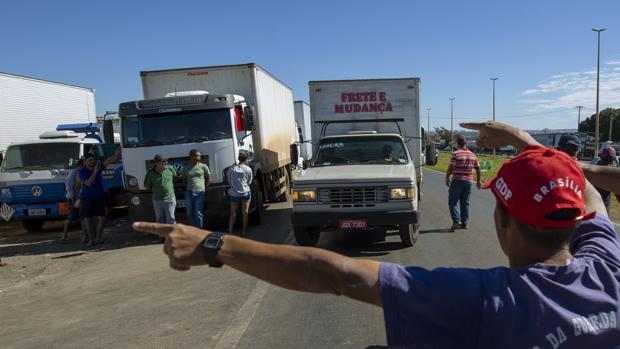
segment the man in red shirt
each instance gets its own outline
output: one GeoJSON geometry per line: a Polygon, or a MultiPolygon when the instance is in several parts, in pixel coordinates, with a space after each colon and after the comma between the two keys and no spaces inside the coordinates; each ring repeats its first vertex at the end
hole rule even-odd
{"type": "Polygon", "coordinates": [[[462,134],[457,137],[457,150],[452,153],[450,162],[445,179],[446,184],[449,188],[449,208],[453,223],[451,229],[468,229],[469,209],[473,177],[471,170],[476,169],[476,185],[479,189],[481,184],[480,169],[476,156],[469,150],[466,147],[467,140],[462,134]],[[456,207],[460,201],[460,214],[456,207]]]}

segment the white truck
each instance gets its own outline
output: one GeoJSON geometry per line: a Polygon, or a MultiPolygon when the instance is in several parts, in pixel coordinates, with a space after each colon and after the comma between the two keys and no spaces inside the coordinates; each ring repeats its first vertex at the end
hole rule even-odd
{"type": "Polygon", "coordinates": [[[293,210],[292,221],[297,242],[302,245],[316,245],[321,232],[336,229],[364,229],[375,226],[398,226],[402,242],[406,246],[414,245],[418,235],[420,186],[422,179],[421,167],[422,151],[419,106],[420,79],[416,78],[397,79],[344,80],[332,81],[309,81],[310,104],[313,127],[314,154],[310,165],[295,181],[293,191],[293,210]]]}
{"type": "MultiPolygon", "coordinates": [[[[249,165],[255,174],[251,187],[253,200],[250,209],[250,223],[259,224],[264,201],[285,200],[290,184],[292,162],[297,160],[297,132],[295,125],[292,90],[257,64],[248,64],[176,69],[140,72],[145,100],[125,102],[119,105],[126,189],[129,193],[129,217],[153,218],[151,194],[143,185],[145,174],[153,165],[152,161],[154,154],[160,154],[168,158],[169,164],[179,171],[187,162],[190,149],[197,149],[203,154],[202,160],[211,169],[212,183],[207,189],[205,200],[207,223],[224,223],[228,216],[226,170],[235,163],[240,150],[246,150],[250,157],[249,165]]],[[[183,188],[180,183],[176,188],[177,206],[184,206],[183,188]]]]}
{"type": "Polygon", "coordinates": [[[37,138],[40,134],[54,129],[58,123],[75,123],[94,122],[96,117],[94,89],[10,74],[0,72],[0,128],[1,132],[0,141],[0,153],[5,152],[7,147],[13,143],[37,138]]]}
{"type": "MultiPolygon", "coordinates": [[[[59,125],[56,131],[48,131],[40,135],[39,139],[12,143],[7,149],[5,158],[0,169],[0,218],[6,221],[20,221],[27,231],[36,231],[41,229],[44,221],[64,220],[69,213],[66,201],[65,182],[70,173],[77,165],[79,159],[90,153],[102,160],[113,153],[116,148],[115,144],[102,144],[102,138],[95,134],[99,132],[97,125],[90,123],[84,124],[59,125]]],[[[106,204],[110,207],[122,205],[126,202],[122,182],[122,165],[113,163],[103,171],[103,184],[106,197],[106,204]]]]}

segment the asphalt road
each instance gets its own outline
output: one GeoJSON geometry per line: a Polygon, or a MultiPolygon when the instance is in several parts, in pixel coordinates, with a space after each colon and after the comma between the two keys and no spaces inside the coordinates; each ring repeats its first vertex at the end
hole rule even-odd
{"type": "MultiPolygon", "coordinates": [[[[150,237],[131,232],[125,219],[117,219],[107,236],[108,246],[98,250],[85,250],[78,244],[57,246],[53,241],[58,233],[51,231],[34,243],[0,239],[0,258],[8,265],[0,268],[0,336],[3,348],[61,347],[66,348],[346,348],[383,347],[386,343],[381,309],[352,301],[342,297],[291,292],[267,284],[225,267],[221,269],[199,268],[183,273],[170,270],[159,245],[150,237]],[[27,268],[30,263],[40,263],[39,273],[19,282],[3,282],[22,264],[27,268]],[[36,246],[46,246],[33,252],[36,246]]],[[[403,249],[397,234],[378,232],[343,232],[323,235],[319,246],[357,258],[366,258],[430,268],[442,266],[490,267],[506,264],[495,235],[492,219],[494,200],[490,193],[473,190],[470,229],[449,232],[451,222],[447,209],[447,189],[443,183],[443,174],[425,169],[423,187],[421,235],[415,247],[403,249]]],[[[270,205],[263,225],[250,229],[249,238],[276,243],[294,243],[289,219],[290,203],[270,205]]]]}

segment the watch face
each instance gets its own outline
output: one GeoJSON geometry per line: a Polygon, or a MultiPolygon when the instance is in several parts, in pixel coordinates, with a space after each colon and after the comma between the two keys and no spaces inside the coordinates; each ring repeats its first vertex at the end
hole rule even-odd
{"type": "Polygon", "coordinates": [[[207,238],[204,245],[206,248],[210,248],[214,249],[218,247],[220,239],[217,237],[207,237],[207,238]]]}

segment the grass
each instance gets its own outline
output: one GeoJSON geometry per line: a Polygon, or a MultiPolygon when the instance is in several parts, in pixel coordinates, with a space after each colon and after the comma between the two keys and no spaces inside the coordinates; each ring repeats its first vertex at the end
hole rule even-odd
{"type": "MultiPolygon", "coordinates": [[[[481,172],[482,180],[483,182],[494,178],[502,164],[510,158],[508,156],[498,155],[494,157],[491,155],[478,155],[477,157],[479,162],[486,161],[491,161],[491,170],[481,172]]],[[[449,165],[450,157],[450,153],[441,152],[439,155],[437,164],[434,166],[424,166],[442,172],[446,172],[449,165]]],[[[614,195],[612,195],[612,202],[610,212],[611,219],[616,222],[620,222],[620,203],[616,199],[614,195]]]]}

